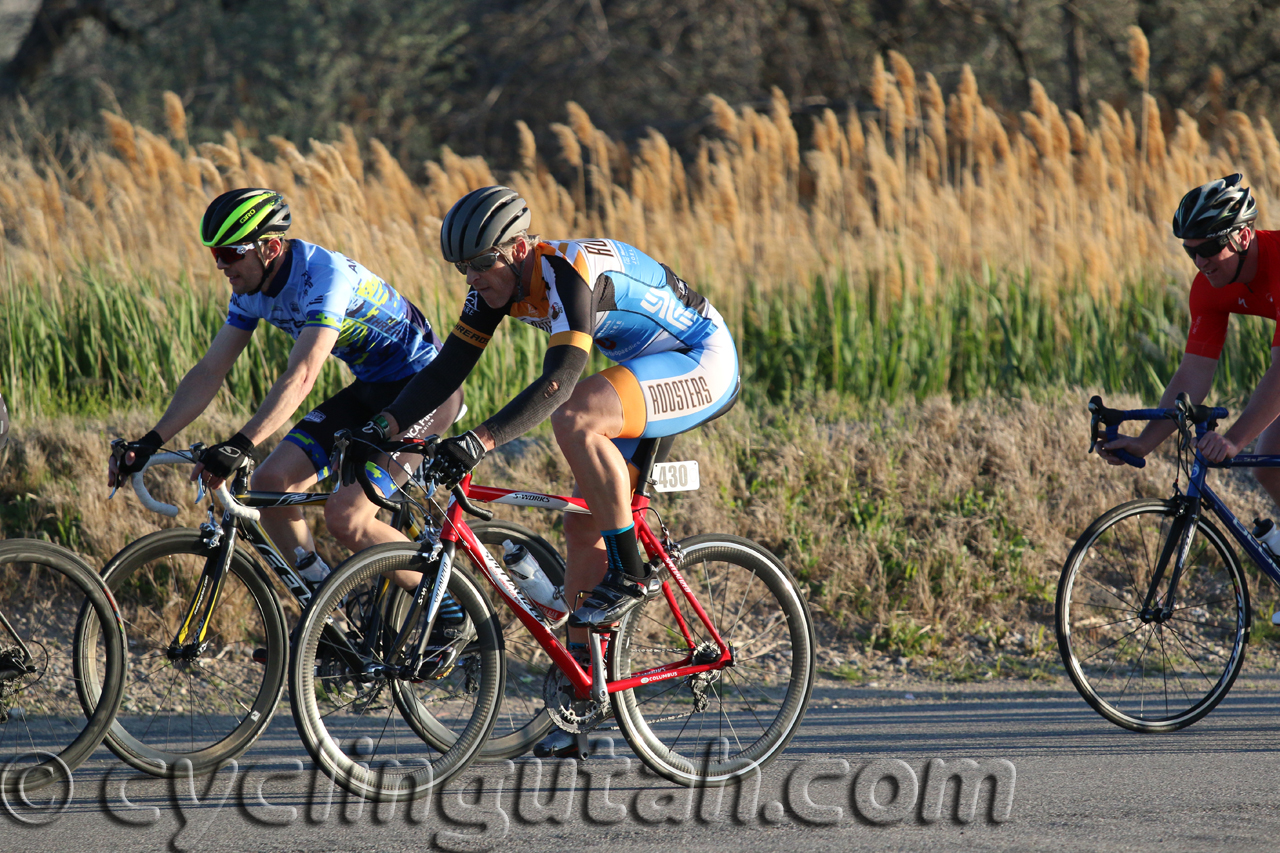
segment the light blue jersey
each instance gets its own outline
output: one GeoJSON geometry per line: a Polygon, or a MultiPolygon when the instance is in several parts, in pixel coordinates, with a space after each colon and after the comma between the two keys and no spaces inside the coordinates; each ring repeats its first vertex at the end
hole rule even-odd
{"type": "Polygon", "coordinates": [[[438,353],[439,342],[420,310],[368,269],[342,255],[294,238],[270,289],[251,295],[232,295],[226,323],[249,332],[255,329],[260,318],[290,335],[295,341],[306,327],[332,328],[339,334],[332,354],[349,365],[356,378],[369,382],[388,382],[407,378],[423,369],[438,353]]]}

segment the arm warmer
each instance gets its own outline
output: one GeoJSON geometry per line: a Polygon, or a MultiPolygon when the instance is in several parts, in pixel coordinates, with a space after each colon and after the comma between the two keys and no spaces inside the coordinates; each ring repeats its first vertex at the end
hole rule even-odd
{"type": "Polygon", "coordinates": [[[548,417],[568,399],[577,381],[587,364],[589,353],[577,346],[562,345],[549,348],[545,355],[543,374],[484,424],[492,435],[496,446],[500,446],[528,431],[548,417]]]}
{"type": "Polygon", "coordinates": [[[387,410],[395,419],[399,429],[404,431],[432,412],[447,400],[463,383],[478,361],[484,350],[450,335],[437,357],[411,379],[387,410]]]}

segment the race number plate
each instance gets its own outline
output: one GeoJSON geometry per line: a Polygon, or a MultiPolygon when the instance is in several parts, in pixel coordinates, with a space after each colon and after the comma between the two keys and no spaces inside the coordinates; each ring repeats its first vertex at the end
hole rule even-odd
{"type": "Polygon", "coordinates": [[[654,466],[652,479],[658,492],[671,492],[697,490],[700,486],[698,463],[694,461],[680,461],[674,462],[659,463],[654,466]]]}

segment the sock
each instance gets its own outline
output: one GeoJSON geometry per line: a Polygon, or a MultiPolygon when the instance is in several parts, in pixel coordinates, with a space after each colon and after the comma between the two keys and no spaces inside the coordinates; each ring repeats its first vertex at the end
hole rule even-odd
{"type": "Polygon", "coordinates": [[[620,571],[635,580],[641,580],[647,577],[647,568],[640,558],[633,524],[629,524],[625,528],[602,531],[602,535],[606,548],[609,567],[620,571]]]}
{"type": "MultiPolygon", "coordinates": [[[[566,648],[575,659],[586,668],[589,669],[590,665],[590,656],[589,647],[587,643],[568,642],[566,648]]],[[[601,635],[601,646],[602,652],[607,658],[608,644],[611,636],[607,635],[601,635]]]]}
{"type": "Polygon", "coordinates": [[[460,604],[450,593],[446,592],[440,603],[440,607],[437,613],[437,623],[441,623],[453,625],[464,621],[466,614],[460,604]]]}

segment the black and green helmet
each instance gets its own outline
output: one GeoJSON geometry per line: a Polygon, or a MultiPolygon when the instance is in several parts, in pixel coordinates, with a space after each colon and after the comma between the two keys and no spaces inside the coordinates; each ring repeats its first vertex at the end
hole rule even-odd
{"type": "Polygon", "coordinates": [[[215,198],[206,210],[201,223],[201,237],[204,246],[211,247],[243,244],[261,240],[272,234],[283,234],[291,224],[290,208],[281,194],[265,188],[242,188],[229,191],[215,198]]]}
{"type": "Polygon", "coordinates": [[[1255,221],[1258,216],[1258,208],[1248,188],[1240,186],[1242,174],[1234,174],[1210,182],[1188,192],[1181,201],[1172,222],[1174,236],[1181,240],[1192,239],[1208,239],[1221,237],[1255,221]]]}

